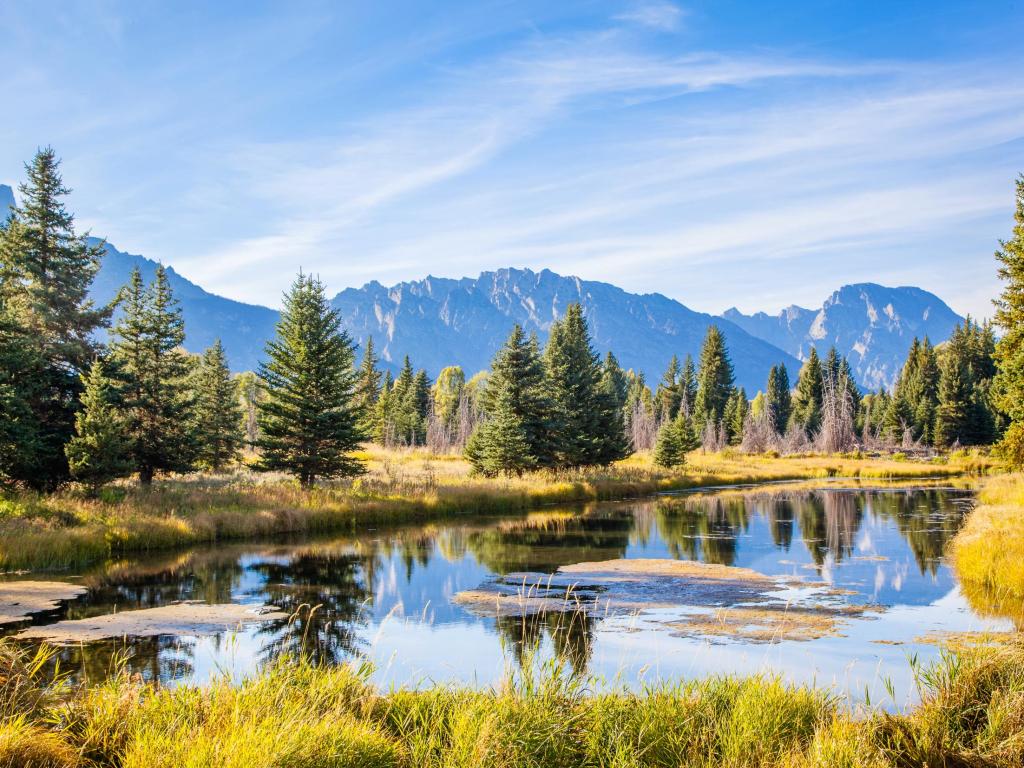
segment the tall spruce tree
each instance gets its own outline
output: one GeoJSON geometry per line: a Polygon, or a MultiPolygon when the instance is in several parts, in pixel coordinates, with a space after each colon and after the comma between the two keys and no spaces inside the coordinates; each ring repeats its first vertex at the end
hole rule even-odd
{"type": "Polygon", "coordinates": [[[159,266],[151,286],[145,287],[138,269],[134,270],[128,283],[119,296],[122,314],[113,330],[111,351],[112,373],[119,381],[119,400],[126,413],[126,427],[131,459],[143,485],[149,485],[158,471],[190,471],[194,454],[194,444],[191,432],[193,399],[189,383],[190,364],[188,357],[180,347],[184,340],[184,326],[180,309],[172,294],[164,268],[159,266]]]}
{"type": "Polygon", "coordinates": [[[655,391],[655,400],[659,413],[659,417],[663,422],[673,419],[679,410],[681,402],[681,392],[680,381],[681,367],[677,356],[673,355],[665,372],[655,391]]]}
{"type": "Polygon", "coordinates": [[[630,383],[626,373],[619,364],[617,358],[610,350],[605,358],[602,370],[602,386],[609,395],[613,397],[618,408],[622,410],[625,406],[630,383]]]}
{"type": "Polygon", "coordinates": [[[365,470],[363,463],[352,455],[363,437],[358,425],[358,410],[354,398],[355,378],[353,341],[341,327],[340,316],[329,305],[321,281],[301,272],[284,298],[284,308],[276,328],[276,336],[266,347],[267,361],[260,366],[260,375],[266,389],[266,399],[260,406],[261,449],[260,468],[266,470],[282,470],[297,476],[303,487],[311,487],[318,479],[357,475],[365,470]]]}
{"type": "Polygon", "coordinates": [[[680,378],[679,388],[681,397],[680,407],[688,419],[692,422],[695,408],[698,388],[696,370],[695,364],[691,355],[687,353],[680,378]]]}
{"type": "Polygon", "coordinates": [[[243,417],[240,404],[238,382],[232,378],[222,344],[219,339],[201,355],[193,375],[195,457],[198,465],[214,472],[220,472],[239,458],[243,439],[243,417]]]}
{"type": "Polygon", "coordinates": [[[781,435],[786,431],[792,409],[789,376],[785,365],[780,363],[770,369],[767,385],[766,398],[766,405],[770,410],[771,425],[775,433],[781,435]]]}
{"type": "Polygon", "coordinates": [[[1009,417],[1010,423],[1000,444],[1000,450],[1011,465],[1017,468],[1024,468],[1024,174],[1016,180],[1016,202],[1013,233],[1009,240],[1000,242],[1000,248],[995,255],[999,263],[998,276],[1005,283],[1000,296],[996,303],[995,322],[1002,328],[1003,334],[996,348],[995,354],[998,370],[993,386],[996,404],[1009,417]]]}
{"type": "Polygon", "coordinates": [[[615,421],[615,416],[608,411],[615,409],[615,403],[601,392],[601,362],[593,349],[581,306],[577,304],[570,304],[563,319],[553,324],[544,356],[544,362],[552,405],[557,461],[560,466],[571,467],[610,463],[620,452],[619,448],[626,442],[624,436],[608,433],[615,421]]]}
{"type": "Polygon", "coordinates": [[[723,423],[725,430],[727,442],[731,445],[737,445],[742,441],[744,424],[749,412],[749,402],[744,388],[732,390],[723,415],[723,423]]]}
{"type": "Polygon", "coordinates": [[[935,443],[940,446],[970,443],[970,426],[972,391],[972,381],[968,361],[959,348],[950,347],[946,350],[941,363],[939,391],[939,402],[936,415],[935,430],[935,443]]]}
{"type": "Polygon", "coordinates": [[[40,471],[40,423],[31,405],[41,400],[46,367],[38,347],[31,339],[28,330],[19,324],[16,318],[6,311],[4,300],[0,296],[0,485],[27,481],[40,471]]]}
{"type": "Polygon", "coordinates": [[[375,424],[376,406],[380,396],[382,375],[378,367],[379,360],[376,355],[372,336],[368,336],[364,349],[362,360],[357,377],[354,395],[355,404],[360,414],[360,430],[367,435],[372,435],[375,431],[375,424]]]}
{"type": "Polygon", "coordinates": [[[697,377],[697,388],[693,420],[699,432],[709,423],[717,427],[722,420],[726,406],[733,390],[733,369],[726,347],[724,337],[716,325],[710,325],[702,347],[697,377]]]}
{"type": "Polygon", "coordinates": [[[21,447],[34,453],[10,465],[9,470],[28,469],[25,475],[11,478],[37,488],[52,488],[69,478],[64,445],[73,433],[81,386],[80,374],[85,372],[98,349],[94,333],[109,322],[110,308],[96,308],[88,296],[103,251],[75,232],[73,216],[65,209],[64,200],[69,191],[63,184],[56,155],[51,148],[44,148],[26,165],[27,181],[20,186],[20,205],[13,208],[0,229],[0,300],[19,326],[26,331],[25,340],[36,349],[32,354],[39,366],[29,399],[22,402],[29,412],[23,416],[35,423],[24,427],[36,437],[21,447]]]}
{"type": "Polygon", "coordinates": [[[466,449],[467,457],[477,471],[490,476],[501,473],[518,475],[525,471],[551,465],[555,461],[552,424],[552,404],[547,395],[545,374],[535,337],[527,339],[520,326],[516,325],[505,343],[496,355],[481,400],[486,419],[477,427],[466,449]]]}
{"type": "Polygon", "coordinates": [[[790,423],[797,426],[810,436],[816,434],[821,424],[823,395],[823,373],[821,363],[815,348],[811,347],[810,354],[801,369],[792,402],[790,423]]]}
{"type": "Polygon", "coordinates": [[[101,360],[96,358],[87,375],[83,375],[84,385],[80,409],[76,416],[76,432],[65,448],[72,477],[88,487],[92,495],[96,494],[103,485],[117,478],[127,476],[133,469],[129,454],[129,446],[122,414],[117,408],[116,389],[101,360]]]}
{"type": "Polygon", "coordinates": [[[658,431],[653,454],[653,461],[658,466],[666,468],[676,468],[684,465],[686,453],[682,431],[687,427],[687,423],[681,411],[675,418],[663,421],[658,431]]]}

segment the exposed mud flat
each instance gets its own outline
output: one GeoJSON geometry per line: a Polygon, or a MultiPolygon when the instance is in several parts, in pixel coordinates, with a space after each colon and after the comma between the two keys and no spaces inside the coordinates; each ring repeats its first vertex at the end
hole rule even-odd
{"type": "Polygon", "coordinates": [[[288,619],[288,614],[269,607],[233,604],[210,604],[188,601],[152,608],[120,612],[84,619],[62,621],[51,625],[29,628],[18,634],[19,638],[44,640],[57,644],[70,644],[130,636],[135,637],[166,635],[209,635],[233,629],[249,623],[288,619]]]}
{"type": "Polygon", "coordinates": [[[845,593],[791,578],[770,576],[748,569],[690,561],[659,559],[620,559],[601,562],[585,562],[562,567],[554,574],[512,573],[456,595],[454,600],[476,614],[503,617],[550,613],[584,612],[588,615],[642,614],[654,611],[678,611],[678,615],[659,626],[681,636],[742,639],[753,642],[805,641],[838,634],[842,621],[871,611],[871,607],[840,602],[845,593]]]}
{"type": "Polygon", "coordinates": [[[0,625],[20,622],[36,614],[58,609],[62,602],[73,600],[87,591],[85,587],[64,582],[30,581],[9,581],[0,583],[0,625]]]}

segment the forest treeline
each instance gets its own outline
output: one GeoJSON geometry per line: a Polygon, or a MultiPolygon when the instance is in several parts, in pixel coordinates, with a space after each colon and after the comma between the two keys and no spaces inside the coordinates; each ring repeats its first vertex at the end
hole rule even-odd
{"type": "Polygon", "coordinates": [[[856,385],[850,363],[833,349],[823,358],[812,348],[794,383],[782,363],[772,368],[763,389],[752,398],[735,384],[728,348],[718,327],[709,327],[698,360],[673,358],[653,389],[641,373],[622,369],[611,351],[603,359],[596,353],[581,306],[573,303],[552,327],[545,345],[516,325],[488,370],[468,378],[459,367],[444,368],[433,382],[406,357],[397,376],[383,369],[370,338],[360,356],[316,277],[300,274],[285,295],[282,314],[260,370],[233,376],[219,341],[200,355],[185,353],[183,318],[162,266],[147,286],[137,270],[111,306],[95,307],[88,295],[103,251],[76,233],[55,153],[47,147],[27,163],[20,204],[0,227],[0,482],[48,490],[75,479],[94,491],[115,478],[135,475],[146,485],[159,473],[223,470],[246,455],[256,469],[291,472],[307,487],[319,479],[355,475],[363,470],[355,451],[368,439],[389,447],[424,445],[438,451],[462,451],[478,473],[489,476],[610,464],[638,450],[651,450],[659,466],[681,467],[689,450],[734,447],[753,452],[839,451],[991,444],[999,440],[1011,463],[1024,464],[1024,179],[1018,180],[1014,235],[996,254],[1005,289],[995,308],[1001,338],[993,325],[966,320],[942,345],[915,339],[893,390],[865,393],[856,385]]]}

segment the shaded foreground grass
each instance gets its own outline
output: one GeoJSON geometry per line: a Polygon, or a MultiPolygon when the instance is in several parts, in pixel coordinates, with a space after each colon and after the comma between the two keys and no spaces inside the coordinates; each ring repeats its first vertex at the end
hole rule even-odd
{"type": "Polygon", "coordinates": [[[364,524],[421,520],[464,514],[512,513],[554,504],[644,496],[661,491],[758,482],[839,477],[905,479],[955,475],[986,469],[986,459],[965,455],[939,463],[877,458],[822,456],[784,457],[693,453],[682,471],[658,470],[645,455],[606,468],[488,480],[470,476],[467,463],[456,457],[374,450],[366,454],[371,471],[360,479],[305,491],[287,480],[257,477],[244,473],[221,477],[195,476],[161,482],[147,490],[127,486],[108,489],[105,500],[89,500],[71,491],[49,496],[15,495],[0,499],[0,569],[71,567],[120,553],[285,533],[342,530],[364,524]]]}
{"type": "Polygon", "coordinates": [[[829,693],[805,686],[788,686],[775,679],[718,677],[691,683],[653,687],[641,692],[589,693],[585,684],[550,666],[487,690],[440,686],[429,689],[381,692],[366,682],[364,672],[348,667],[317,667],[304,662],[282,661],[240,684],[223,677],[204,687],[161,688],[120,675],[96,686],[43,688],[41,666],[10,646],[0,646],[0,766],[158,768],[214,766],[230,768],[365,766],[535,768],[672,766],[797,767],[1019,766],[1024,763],[1024,645],[978,646],[949,655],[919,675],[923,703],[905,713],[855,712],[829,693]]]}
{"type": "Polygon", "coordinates": [[[982,485],[978,496],[979,504],[971,513],[953,541],[951,551],[956,570],[966,594],[976,608],[982,612],[1024,619],[1024,474],[1018,473],[987,478],[982,485]]]}

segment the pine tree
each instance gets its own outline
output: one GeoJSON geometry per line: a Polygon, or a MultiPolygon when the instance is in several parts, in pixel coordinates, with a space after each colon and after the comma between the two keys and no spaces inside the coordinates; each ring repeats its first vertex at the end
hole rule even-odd
{"type": "Polygon", "coordinates": [[[676,468],[684,465],[686,452],[681,433],[681,428],[685,423],[678,414],[676,418],[664,421],[658,431],[653,456],[654,463],[658,466],[669,468],[676,468]]]}
{"type": "Polygon", "coordinates": [[[184,340],[184,327],[180,309],[174,299],[163,266],[157,268],[153,283],[146,289],[137,268],[119,297],[123,314],[113,329],[113,343],[111,348],[112,376],[120,382],[118,395],[126,414],[126,428],[132,461],[142,484],[149,485],[158,471],[189,471],[192,467],[194,445],[189,427],[192,423],[192,399],[188,381],[190,366],[188,356],[179,348],[184,340]]]}
{"type": "Polygon", "coordinates": [[[202,355],[193,377],[194,406],[194,436],[196,443],[196,463],[214,472],[220,472],[228,465],[238,459],[243,439],[242,426],[243,422],[237,382],[232,379],[222,345],[219,339],[202,355]]]}
{"type": "Polygon", "coordinates": [[[426,440],[427,423],[430,406],[430,394],[431,384],[424,369],[420,369],[413,378],[412,386],[406,391],[402,407],[404,432],[408,439],[410,445],[423,445],[426,440]]]}
{"type": "Polygon", "coordinates": [[[624,409],[630,384],[627,375],[620,366],[614,354],[610,350],[606,356],[602,370],[602,387],[614,400],[618,409],[624,409]]]}
{"type": "Polygon", "coordinates": [[[284,470],[297,476],[303,487],[311,487],[318,479],[357,475],[364,471],[363,463],[349,454],[357,449],[363,436],[358,427],[358,410],[355,401],[354,345],[347,333],[342,330],[340,318],[327,301],[322,283],[318,279],[300,274],[284,298],[284,308],[276,329],[276,338],[267,344],[266,353],[269,360],[260,366],[260,375],[267,392],[266,401],[260,405],[261,449],[260,468],[267,470],[284,470]]]}
{"type": "Polygon", "coordinates": [[[660,418],[663,422],[673,419],[679,410],[682,396],[680,385],[680,378],[681,370],[678,357],[673,355],[665,372],[655,391],[655,398],[660,418]]]}
{"type": "Polygon", "coordinates": [[[708,423],[717,426],[722,420],[724,412],[733,388],[733,368],[726,349],[724,337],[716,325],[710,325],[702,347],[697,378],[697,388],[693,419],[695,425],[701,432],[708,423]]]}
{"type": "Polygon", "coordinates": [[[401,444],[409,444],[414,436],[417,426],[414,406],[415,400],[414,388],[415,380],[415,375],[410,358],[406,355],[403,361],[403,366],[390,392],[390,423],[388,427],[389,434],[401,444]]]}
{"type": "Polygon", "coordinates": [[[360,430],[367,435],[372,435],[376,430],[375,416],[376,412],[376,405],[380,396],[382,375],[377,367],[379,360],[375,353],[373,339],[370,335],[365,344],[364,353],[357,377],[355,388],[355,404],[360,414],[360,430]]]}
{"type": "Polygon", "coordinates": [[[901,443],[907,430],[913,429],[914,419],[914,411],[906,396],[898,388],[889,402],[881,423],[881,436],[892,442],[901,443]]]}
{"type": "Polygon", "coordinates": [[[727,442],[731,445],[738,445],[742,440],[744,424],[749,413],[749,403],[746,393],[743,388],[733,390],[727,403],[723,417],[723,423],[725,428],[727,442]]]}
{"type": "Polygon", "coordinates": [[[681,399],[680,407],[688,419],[692,422],[694,417],[698,387],[697,381],[696,368],[692,356],[687,353],[680,378],[679,388],[681,399]]]}
{"type": "Polygon", "coordinates": [[[821,425],[821,410],[823,399],[823,375],[822,368],[816,349],[812,347],[807,360],[801,368],[795,393],[792,399],[790,422],[801,428],[808,436],[814,436],[821,425]]]}
{"type": "Polygon", "coordinates": [[[615,408],[615,403],[601,392],[601,367],[599,359],[591,346],[590,337],[580,304],[573,304],[568,307],[563,319],[553,324],[544,356],[548,385],[551,394],[557,461],[560,466],[571,467],[610,463],[625,439],[607,432],[615,422],[615,415],[608,412],[615,408]]]}
{"type": "Polygon", "coordinates": [[[53,488],[70,477],[64,446],[74,432],[75,416],[81,392],[80,374],[86,371],[98,348],[94,333],[109,322],[110,308],[96,308],[87,296],[103,251],[75,233],[73,216],[65,210],[63,199],[68,194],[59,171],[59,161],[51,148],[38,151],[31,163],[26,164],[27,181],[20,186],[21,205],[14,207],[0,229],[0,301],[19,327],[25,330],[24,341],[35,349],[30,353],[36,362],[34,381],[21,389],[32,397],[21,402],[28,409],[18,430],[24,434],[33,433],[33,441],[22,444],[22,449],[34,451],[8,466],[9,472],[25,467],[27,474],[11,478],[36,488],[53,488]]]}
{"type": "Polygon", "coordinates": [[[1000,241],[1000,250],[995,253],[999,264],[998,277],[1005,282],[1002,292],[996,303],[995,321],[1003,330],[1003,335],[996,348],[995,354],[998,370],[993,383],[996,404],[1009,418],[1010,424],[1000,444],[1000,450],[1011,465],[1017,468],[1024,468],[1024,174],[1016,180],[1016,203],[1013,234],[1009,241],[1000,241]]]}
{"type": "Polygon", "coordinates": [[[379,395],[374,408],[373,427],[372,437],[374,441],[384,446],[390,445],[395,438],[394,432],[395,414],[394,398],[393,394],[395,382],[390,371],[386,371],[379,395]]]}
{"type": "Polygon", "coordinates": [[[936,416],[935,431],[935,443],[941,446],[969,443],[971,402],[973,389],[968,362],[958,346],[951,346],[944,354],[941,365],[939,392],[939,403],[936,416]]]}
{"type": "Polygon", "coordinates": [[[789,376],[785,365],[780,363],[770,369],[767,385],[766,404],[770,409],[771,425],[776,434],[783,435],[786,431],[792,409],[789,376]]]}
{"type": "Polygon", "coordinates": [[[481,397],[486,420],[477,427],[467,447],[466,455],[476,470],[488,476],[500,473],[515,474],[551,464],[554,460],[551,429],[552,405],[547,395],[545,375],[535,337],[527,339],[520,326],[516,325],[505,343],[492,360],[492,369],[481,397]]]}
{"type": "Polygon", "coordinates": [[[32,342],[29,332],[7,311],[2,297],[0,297],[0,483],[7,484],[26,482],[40,471],[40,423],[30,405],[41,400],[40,390],[45,378],[45,364],[37,345],[32,342]]]}
{"type": "Polygon", "coordinates": [[[132,470],[124,421],[116,406],[116,394],[113,380],[108,377],[102,360],[96,359],[85,376],[80,410],[76,415],[76,432],[65,448],[72,477],[86,485],[94,496],[105,483],[117,478],[127,476],[132,470]]]}

